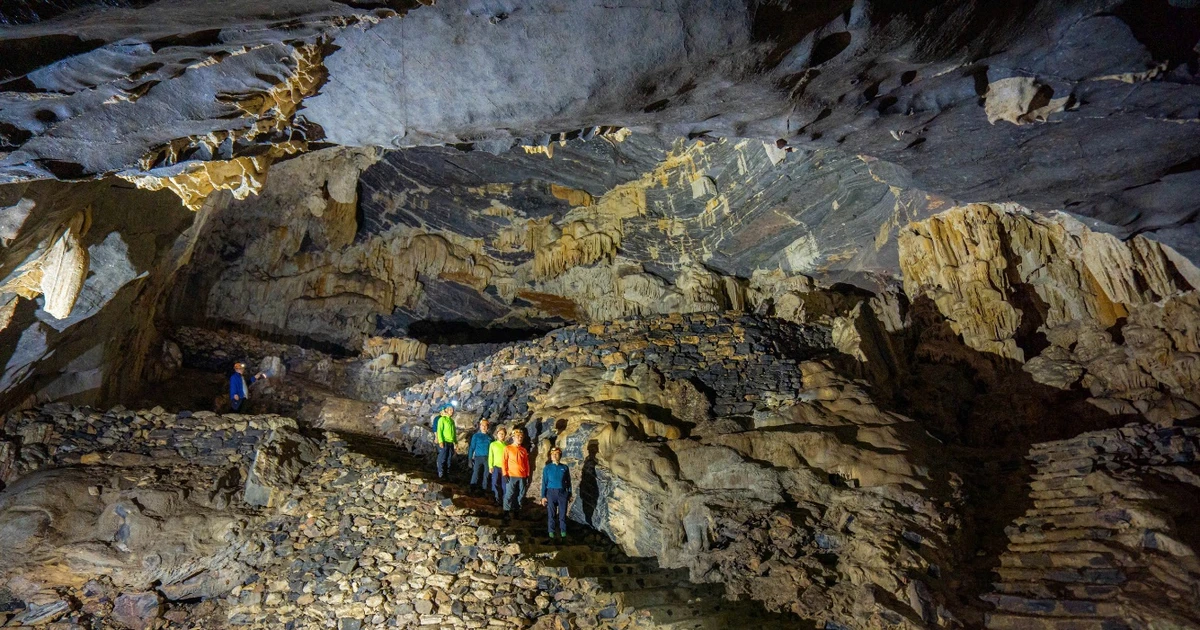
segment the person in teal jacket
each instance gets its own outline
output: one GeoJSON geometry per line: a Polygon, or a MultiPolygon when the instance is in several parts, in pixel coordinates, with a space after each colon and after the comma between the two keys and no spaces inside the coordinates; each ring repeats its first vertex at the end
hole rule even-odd
{"type": "Polygon", "coordinates": [[[470,483],[471,490],[475,491],[477,483],[479,492],[487,494],[489,473],[488,468],[488,459],[489,449],[492,439],[488,432],[490,424],[488,420],[484,419],[480,421],[478,430],[471,438],[468,448],[468,459],[472,471],[470,483]]]}
{"type": "Polygon", "coordinates": [[[560,448],[554,446],[549,453],[551,461],[544,466],[542,473],[541,504],[547,508],[547,520],[549,536],[552,541],[556,539],[556,535],[560,535],[562,539],[566,540],[566,517],[572,494],[570,474],[567,466],[561,463],[562,452],[560,448]]]}
{"type": "Polygon", "coordinates": [[[448,405],[442,409],[442,414],[436,419],[435,440],[438,448],[437,465],[437,474],[439,478],[444,478],[449,472],[456,441],[456,427],[453,417],[454,407],[448,405]]]}

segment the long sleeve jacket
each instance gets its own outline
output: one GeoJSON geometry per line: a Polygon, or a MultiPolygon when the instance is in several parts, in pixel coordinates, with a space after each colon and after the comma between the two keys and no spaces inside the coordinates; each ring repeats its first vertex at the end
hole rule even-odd
{"type": "Polygon", "coordinates": [[[436,441],[440,443],[447,443],[453,445],[456,441],[456,425],[452,418],[445,416],[441,416],[438,420],[436,432],[436,441]]]}
{"type": "Polygon", "coordinates": [[[546,498],[548,489],[561,489],[565,490],[567,495],[571,495],[571,481],[568,467],[564,464],[549,463],[544,466],[542,474],[542,479],[541,498],[546,498]]]}
{"type": "Polygon", "coordinates": [[[248,398],[247,391],[248,387],[255,382],[254,376],[247,376],[234,372],[230,378],[230,399],[232,400],[235,395],[243,399],[248,398]]]}
{"type": "Polygon", "coordinates": [[[492,442],[491,438],[486,432],[478,431],[471,438],[469,445],[467,456],[471,458],[488,456],[489,448],[492,442]]]}
{"type": "Polygon", "coordinates": [[[515,477],[528,478],[530,475],[530,470],[528,458],[528,451],[523,446],[515,445],[510,445],[506,447],[503,463],[503,474],[508,477],[515,477]]]}
{"type": "Polygon", "coordinates": [[[488,468],[489,472],[496,468],[500,468],[503,472],[503,462],[507,446],[505,442],[501,440],[496,440],[490,443],[488,450],[488,468]]]}

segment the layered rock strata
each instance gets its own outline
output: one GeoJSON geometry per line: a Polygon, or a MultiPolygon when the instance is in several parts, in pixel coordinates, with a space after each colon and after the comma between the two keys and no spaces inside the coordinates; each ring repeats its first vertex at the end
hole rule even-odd
{"type": "Polygon", "coordinates": [[[716,416],[748,416],[765,404],[798,396],[802,378],[795,366],[804,359],[829,353],[829,330],[733,313],[721,315],[711,313],[622,320],[613,323],[561,328],[536,341],[515,344],[483,359],[450,371],[438,378],[406,389],[389,398],[378,431],[392,439],[423,447],[428,443],[427,418],[450,400],[458,400],[461,412],[455,418],[465,430],[482,417],[524,423],[532,439],[552,429],[529,417],[531,403],[547,392],[557,376],[570,368],[586,366],[631,370],[650,368],[671,380],[691,381],[693,390],[703,388],[716,416]]]}
{"type": "Polygon", "coordinates": [[[1195,591],[1200,574],[1195,523],[1200,488],[1197,455],[1200,450],[1200,430],[1180,427],[1163,428],[1139,424],[1113,430],[1085,433],[1071,439],[1034,445],[1028,456],[1036,468],[1029,485],[1032,506],[1007,529],[1009,548],[1000,558],[995,591],[985,597],[996,609],[985,620],[989,629],[1193,627],[1200,617],[1195,591]]]}
{"type": "Polygon", "coordinates": [[[484,9],[461,1],[426,6],[289,0],[265,15],[247,5],[214,8],[202,2],[112,4],[80,0],[68,3],[18,3],[1,42],[5,58],[19,59],[0,73],[0,181],[86,177],[118,171],[137,182],[180,190],[190,202],[216,187],[245,193],[259,185],[267,162],[317,143],[385,147],[453,145],[497,152],[520,143],[548,156],[563,138],[592,138],[615,125],[677,137],[753,138],[779,148],[822,148],[878,160],[924,189],[962,199],[1013,199],[1042,210],[1070,206],[1129,235],[1150,231],[1196,257],[1192,196],[1196,184],[1193,110],[1197,104],[1195,8],[1186,2],[1035,1],[1002,10],[944,0],[805,3],[672,0],[647,12],[642,4],[574,5],[551,11],[535,0],[484,9]]]}

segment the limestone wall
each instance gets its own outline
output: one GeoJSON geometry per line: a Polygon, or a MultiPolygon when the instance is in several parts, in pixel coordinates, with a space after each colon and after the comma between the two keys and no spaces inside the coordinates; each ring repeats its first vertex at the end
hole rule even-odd
{"type": "Polygon", "coordinates": [[[1087,390],[1094,404],[1112,413],[1144,414],[1150,419],[1167,423],[1200,415],[1200,270],[1169,247],[1139,236],[1125,242],[1106,234],[1094,232],[1066,214],[1044,219],[1016,206],[974,204],[905,227],[900,236],[900,262],[909,298],[931,300],[966,347],[1020,363],[1036,382],[1064,390],[1087,390]]]}

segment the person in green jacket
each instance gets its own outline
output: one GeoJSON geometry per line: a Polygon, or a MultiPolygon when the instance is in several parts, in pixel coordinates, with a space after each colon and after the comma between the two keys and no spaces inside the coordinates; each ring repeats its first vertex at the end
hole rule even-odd
{"type": "Polygon", "coordinates": [[[493,492],[498,506],[502,503],[504,494],[505,480],[503,473],[503,460],[506,447],[507,429],[499,426],[494,433],[494,439],[488,447],[488,470],[491,475],[493,492]]]}
{"type": "Polygon", "coordinates": [[[449,472],[456,441],[456,426],[453,418],[454,406],[446,405],[436,422],[435,439],[438,448],[437,465],[437,476],[442,479],[449,472]]]}

